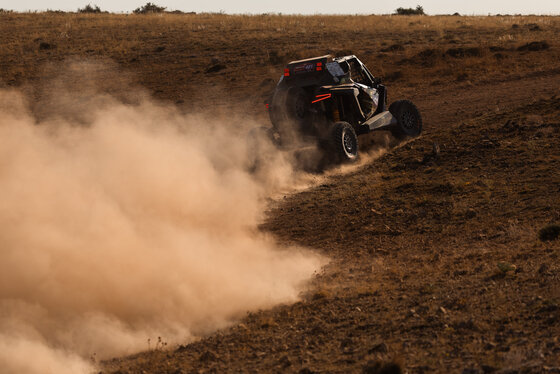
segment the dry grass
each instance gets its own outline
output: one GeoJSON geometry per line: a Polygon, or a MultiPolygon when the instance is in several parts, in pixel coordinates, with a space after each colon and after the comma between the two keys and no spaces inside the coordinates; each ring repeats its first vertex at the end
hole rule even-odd
{"type": "Polygon", "coordinates": [[[0,65],[0,82],[14,87],[43,79],[45,65],[70,58],[109,59],[116,62],[118,67],[136,74],[138,82],[152,90],[159,97],[192,105],[201,103],[194,84],[203,80],[209,85],[218,88],[209,95],[213,101],[220,101],[224,88],[231,92],[228,101],[260,102],[260,94],[253,91],[265,79],[277,79],[283,64],[290,60],[328,53],[340,54],[353,53],[358,55],[377,76],[387,77],[392,88],[439,85],[457,81],[475,84],[483,80],[504,80],[528,70],[541,71],[554,68],[560,57],[560,17],[529,16],[473,17],[439,16],[293,16],[269,15],[174,14],[134,15],[57,13],[23,14],[0,14],[0,65]],[[544,41],[551,47],[545,51],[516,51],[521,45],[544,41]],[[227,68],[215,74],[204,74],[208,67],[219,62],[227,68]]]}

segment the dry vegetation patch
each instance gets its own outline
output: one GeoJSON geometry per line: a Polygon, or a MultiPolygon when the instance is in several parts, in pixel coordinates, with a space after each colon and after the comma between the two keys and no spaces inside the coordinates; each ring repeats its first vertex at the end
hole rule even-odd
{"type": "Polygon", "coordinates": [[[1,13],[0,40],[3,47],[0,51],[0,82],[8,86],[39,85],[44,78],[44,65],[70,58],[89,59],[111,59],[121,68],[136,74],[138,82],[163,99],[180,102],[187,108],[197,107],[206,99],[227,105],[233,101],[243,102],[253,114],[262,112],[261,92],[255,93],[253,88],[266,79],[277,80],[283,64],[290,60],[329,53],[340,55],[352,53],[358,55],[370,68],[375,75],[384,77],[392,91],[401,87],[429,87],[431,83],[443,84],[456,81],[458,75],[464,74],[465,80],[475,84],[481,80],[505,80],[528,71],[545,71],[555,68],[560,58],[559,40],[560,24],[558,17],[516,16],[484,17],[412,16],[310,16],[195,14],[147,14],[137,15],[40,13],[36,14],[1,13]],[[210,88],[204,98],[196,93],[200,81],[210,88]],[[210,68],[216,65],[226,66],[218,71],[210,68]],[[398,80],[399,85],[395,87],[393,80],[398,80]]]}

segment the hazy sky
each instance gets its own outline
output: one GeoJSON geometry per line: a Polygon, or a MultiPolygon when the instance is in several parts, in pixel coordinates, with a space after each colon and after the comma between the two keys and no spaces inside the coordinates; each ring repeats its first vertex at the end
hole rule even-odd
{"type": "MultiPolygon", "coordinates": [[[[445,14],[457,12],[464,14],[478,14],[483,15],[490,14],[560,14],[560,0],[460,0],[359,0],[306,0],[239,0],[235,1],[221,0],[200,0],[196,1],[166,0],[150,0],[155,4],[166,7],[170,10],[205,12],[248,13],[262,13],[271,12],[311,14],[318,13],[337,13],[352,14],[356,13],[371,14],[384,14],[393,12],[397,7],[414,7],[418,4],[422,5],[427,14],[445,14]]],[[[0,0],[0,8],[22,11],[31,10],[43,10],[47,9],[73,11],[89,3],[97,5],[103,10],[114,12],[129,12],[147,2],[147,0],[0,0]]]]}

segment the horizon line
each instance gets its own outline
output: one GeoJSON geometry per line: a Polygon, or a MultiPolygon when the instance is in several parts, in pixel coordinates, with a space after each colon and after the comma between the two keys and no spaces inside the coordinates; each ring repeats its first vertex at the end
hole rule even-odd
{"type": "Polygon", "coordinates": [[[144,14],[136,14],[133,10],[129,11],[107,11],[103,10],[99,13],[94,13],[80,12],[81,7],[75,10],[51,9],[39,9],[17,10],[0,8],[0,14],[7,13],[27,14],[50,13],[94,14],[132,15],[138,15],[142,16],[151,15],[171,14],[182,15],[198,15],[209,14],[213,15],[254,16],[383,16],[414,17],[448,16],[463,17],[491,17],[500,16],[504,17],[509,16],[538,16],[553,17],[560,16],[560,13],[493,13],[489,12],[485,14],[469,13],[443,13],[416,15],[402,15],[394,13],[295,13],[273,12],[263,12],[259,13],[247,12],[225,12],[221,10],[217,11],[204,11],[200,12],[192,11],[185,11],[177,9],[163,11],[144,14]]]}

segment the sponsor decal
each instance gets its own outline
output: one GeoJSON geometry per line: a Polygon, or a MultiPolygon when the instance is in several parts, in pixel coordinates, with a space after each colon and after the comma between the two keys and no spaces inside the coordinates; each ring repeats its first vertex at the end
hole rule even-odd
{"type": "Polygon", "coordinates": [[[303,63],[305,64],[301,64],[294,67],[294,72],[297,73],[304,73],[313,71],[315,68],[315,63],[303,63]]]}

